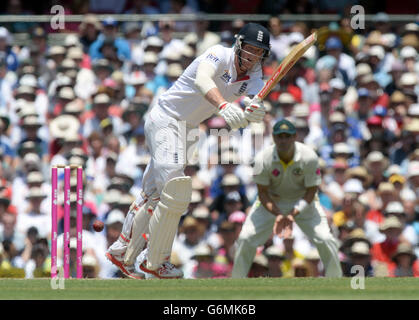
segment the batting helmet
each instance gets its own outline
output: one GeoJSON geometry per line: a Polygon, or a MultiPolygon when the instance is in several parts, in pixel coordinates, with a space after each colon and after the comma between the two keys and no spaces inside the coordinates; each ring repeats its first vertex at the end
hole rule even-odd
{"type": "Polygon", "coordinates": [[[261,25],[254,23],[249,23],[240,29],[240,31],[235,35],[236,41],[236,50],[241,48],[243,43],[245,43],[264,49],[264,57],[268,57],[270,50],[270,33],[266,28],[261,25]]]}

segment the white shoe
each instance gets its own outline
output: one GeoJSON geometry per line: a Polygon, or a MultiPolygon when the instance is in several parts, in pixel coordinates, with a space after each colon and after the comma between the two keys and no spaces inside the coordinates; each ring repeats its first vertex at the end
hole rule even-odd
{"type": "Polygon", "coordinates": [[[144,279],[144,275],[141,271],[139,274],[136,270],[134,265],[129,266],[124,264],[123,260],[123,256],[117,256],[112,254],[108,251],[105,255],[106,255],[107,259],[120,269],[123,274],[129,278],[134,279],[144,279]]]}
{"type": "Polygon", "coordinates": [[[165,262],[161,264],[159,268],[155,270],[151,270],[146,267],[146,261],[144,261],[139,267],[145,274],[146,279],[158,278],[161,279],[174,279],[183,278],[183,272],[175,267],[172,263],[168,262],[165,262]]]}
{"type": "Polygon", "coordinates": [[[148,254],[148,248],[145,248],[140,254],[137,258],[136,263],[138,263],[138,265],[140,265],[145,261],[147,260],[148,254]]]}
{"type": "Polygon", "coordinates": [[[139,271],[141,271],[145,274],[145,278],[148,279],[156,278],[163,279],[172,279],[183,278],[183,272],[175,267],[173,264],[168,261],[163,262],[160,267],[155,270],[151,270],[146,267],[147,263],[147,258],[148,250],[147,248],[142,251],[137,260],[138,264],[139,271]]]}

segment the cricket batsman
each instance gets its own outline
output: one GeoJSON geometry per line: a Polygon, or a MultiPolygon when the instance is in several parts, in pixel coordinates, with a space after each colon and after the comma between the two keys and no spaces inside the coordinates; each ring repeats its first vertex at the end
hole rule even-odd
{"type": "Polygon", "coordinates": [[[258,247],[264,244],[272,234],[272,231],[283,239],[291,236],[294,221],[317,248],[322,261],[325,267],[327,277],[342,277],[342,272],[338,255],[338,247],[337,242],[330,230],[325,213],[321,207],[317,195],[317,190],[321,182],[321,177],[316,153],[309,147],[296,141],[296,129],[293,123],[285,119],[277,121],[273,128],[273,138],[274,144],[261,152],[255,157],[254,172],[253,177],[258,189],[258,198],[253,205],[249,214],[246,219],[236,243],[237,246],[232,274],[232,278],[243,278],[247,276],[258,247]]]}
{"type": "Polygon", "coordinates": [[[249,23],[244,26],[236,36],[235,44],[231,49],[219,45],[213,46],[191,63],[170,89],[163,93],[150,111],[145,123],[146,141],[151,153],[151,160],[146,168],[142,183],[142,191],[133,204],[127,214],[119,239],[110,246],[106,254],[108,259],[130,278],[139,278],[134,266],[137,256],[141,253],[141,262],[139,268],[146,274],[146,278],[183,278],[183,273],[172,265],[169,261],[173,244],[180,218],[187,208],[191,199],[192,188],[190,177],[184,175],[184,169],[187,163],[186,152],[197,141],[187,141],[188,133],[202,122],[215,114],[221,115],[232,130],[246,127],[249,121],[261,122],[265,114],[265,109],[261,101],[255,96],[264,85],[262,78],[262,66],[264,59],[270,54],[269,31],[259,24],[249,23]],[[229,102],[245,95],[245,110],[229,102]]]}

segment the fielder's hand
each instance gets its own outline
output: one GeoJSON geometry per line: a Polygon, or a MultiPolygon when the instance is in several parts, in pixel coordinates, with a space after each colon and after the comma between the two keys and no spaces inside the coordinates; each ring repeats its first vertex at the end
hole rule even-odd
{"type": "Polygon", "coordinates": [[[274,226],[273,229],[274,234],[278,235],[280,238],[284,238],[284,239],[288,238],[292,236],[293,225],[294,219],[292,215],[282,216],[284,215],[278,215],[275,220],[274,226]]]}
{"type": "Polygon", "coordinates": [[[264,106],[262,101],[256,96],[252,99],[248,98],[250,97],[246,97],[242,100],[246,108],[245,109],[245,116],[248,121],[253,122],[261,122],[265,116],[266,110],[264,106]]]}
{"type": "Polygon", "coordinates": [[[248,121],[246,120],[245,115],[242,109],[238,106],[227,102],[222,102],[218,107],[219,110],[218,113],[220,115],[224,118],[226,122],[230,127],[231,129],[235,130],[246,127],[248,125],[248,121]]]}

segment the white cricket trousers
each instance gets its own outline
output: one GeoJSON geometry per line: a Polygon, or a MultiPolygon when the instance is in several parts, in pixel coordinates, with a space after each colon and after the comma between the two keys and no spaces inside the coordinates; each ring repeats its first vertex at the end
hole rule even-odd
{"type": "Polygon", "coordinates": [[[150,112],[145,124],[145,130],[146,142],[151,155],[151,159],[145,170],[142,183],[142,189],[147,198],[156,192],[159,196],[166,182],[176,177],[184,176],[184,172],[187,162],[187,155],[193,154],[193,145],[198,139],[198,135],[193,135],[189,134],[191,130],[197,128],[189,126],[183,121],[179,121],[169,116],[156,104],[150,112]]]}
{"type": "MultiPolygon", "coordinates": [[[[187,162],[187,154],[192,156],[195,144],[200,136],[191,134],[191,130],[197,128],[189,126],[183,121],[179,121],[169,116],[156,103],[149,114],[145,123],[145,135],[148,148],[151,155],[151,159],[144,172],[142,184],[142,191],[137,197],[135,201],[138,205],[142,203],[143,197],[159,197],[167,181],[176,177],[184,176],[184,172],[187,162]]],[[[134,212],[130,210],[125,219],[122,229],[122,235],[129,236],[133,222],[134,212]]],[[[122,254],[126,251],[127,243],[123,239],[119,238],[110,248],[113,254],[122,254]]]]}
{"type": "MultiPolygon", "coordinates": [[[[236,244],[236,250],[232,275],[233,278],[243,278],[247,277],[249,271],[256,253],[256,249],[267,241],[272,234],[275,220],[275,216],[265,209],[258,199],[253,205],[249,214],[246,219],[236,244]]],[[[319,201],[313,201],[306,209],[295,217],[295,222],[317,248],[321,259],[325,267],[327,277],[342,277],[342,272],[338,254],[338,247],[337,242],[330,230],[325,212],[321,207],[319,201]]],[[[282,212],[290,212],[295,203],[283,203],[279,202],[277,204],[282,212]]]]}

